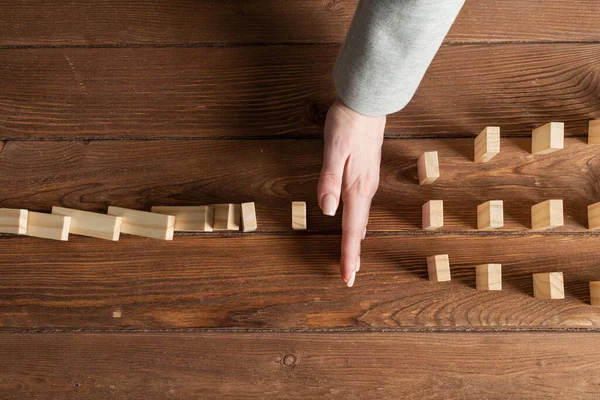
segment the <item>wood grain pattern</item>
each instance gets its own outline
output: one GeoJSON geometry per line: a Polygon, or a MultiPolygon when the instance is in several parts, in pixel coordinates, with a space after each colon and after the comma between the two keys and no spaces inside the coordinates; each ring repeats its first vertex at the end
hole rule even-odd
{"type": "MultiPolygon", "coordinates": [[[[95,0],[75,3],[53,0],[49,1],[35,0],[4,0],[0,5],[2,20],[0,27],[0,46],[48,45],[181,44],[300,43],[339,43],[343,41],[358,1],[354,0],[260,0],[206,1],[184,0],[129,2],[95,0]]],[[[447,38],[446,42],[567,41],[600,41],[597,22],[600,17],[600,7],[595,0],[576,0],[570,1],[552,0],[527,2],[520,0],[468,0],[447,38]]]]}
{"type": "MultiPolygon", "coordinates": [[[[281,136],[292,137],[321,137],[326,110],[335,97],[330,75],[339,46],[283,46],[215,48],[166,48],[64,49],[13,49],[0,52],[3,86],[0,96],[0,138],[149,138],[281,136]]],[[[485,126],[499,125],[504,135],[530,135],[533,128],[553,120],[566,122],[566,135],[585,135],[589,120],[600,117],[600,71],[597,61],[600,57],[600,44],[516,44],[503,46],[447,46],[439,52],[413,100],[403,111],[389,118],[386,134],[403,136],[424,135],[475,137],[485,126]]]]}

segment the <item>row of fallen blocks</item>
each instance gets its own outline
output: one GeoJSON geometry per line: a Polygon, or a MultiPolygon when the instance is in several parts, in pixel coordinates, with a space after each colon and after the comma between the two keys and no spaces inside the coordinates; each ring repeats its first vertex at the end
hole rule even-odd
{"type": "MultiPolygon", "coordinates": [[[[538,299],[565,299],[563,272],[546,272],[533,274],[533,285],[534,297],[538,299]]],[[[498,291],[502,290],[502,264],[482,264],[475,266],[476,286],[477,290],[483,290],[498,291]]],[[[429,280],[435,282],[451,281],[449,257],[446,253],[441,255],[435,255],[427,258],[427,264],[429,280]]],[[[600,281],[591,281],[589,284],[590,296],[590,302],[592,306],[600,306],[600,281]]]]}

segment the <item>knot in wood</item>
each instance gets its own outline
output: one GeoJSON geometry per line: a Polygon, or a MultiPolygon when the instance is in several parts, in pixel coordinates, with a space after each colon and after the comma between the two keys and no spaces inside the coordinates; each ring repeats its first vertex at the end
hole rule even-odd
{"type": "Polygon", "coordinates": [[[282,360],[283,365],[289,368],[293,366],[296,363],[297,359],[296,355],[289,353],[284,356],[282,360]]]}

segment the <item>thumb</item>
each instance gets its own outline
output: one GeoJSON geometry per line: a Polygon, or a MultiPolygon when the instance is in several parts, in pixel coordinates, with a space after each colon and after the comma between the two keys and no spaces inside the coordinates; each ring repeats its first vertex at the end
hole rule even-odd
{"type": "Polygon", "coordinates": [[[324,152],[324,160],[317,189],[318,203],[324,214],[330,216],[334,216],[339,205],[341,190],[343,173],[346,159],[342,154],[335,150],[330,146],[326,142],[324,152]]]}

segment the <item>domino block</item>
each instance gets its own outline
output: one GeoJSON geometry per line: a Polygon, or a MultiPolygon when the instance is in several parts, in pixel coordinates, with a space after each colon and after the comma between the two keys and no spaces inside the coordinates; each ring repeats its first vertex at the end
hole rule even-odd
{"type": "Polygon", "coordinates": [[[292,203],[292,228],[295,230],[307,230],[306,209],[306,203],[304,202],[296,201],[292,203]]]}
{"type": "Polygon", "coordinates": [[[595,119],[597,120],[593,120],[589,121],[588,140],[588,144],[600,144],[600,119],[595,119]]]}
{"type": "Polygon", "coordinates": [[[422,206],[422,226],[423,230],[434,230],[443,227],[444,222],[443,213],[443,200],[430,200],[422,206]]]}
{"type": "Polygon", "coordinates": [[[241,210],[241,206],[238,204],[213,204],[214,210],[214,217],[213,230],[218,231],[230,230],[231,231],[239,231],[240,227],[241,210]]]}
{"type": "Polygon", "coordinates": [[[532,206],[531,210],[532,218],[532,230],[544,230],[562,226],[564,225],[563,210],[563,200],[548,200],[532,206]]]}
{"type": "Polygon", "coordinates": [[[72,217],[66,216],[42,213],[28,211],[27,231],[26,235],[35,237],[66,241],[68,240],[71,218],[72,217]]]}
{"type": "Polygon", "coordinates": [[[113,241],[118,241],[119,239],[122,221],[122,218],[113,216],[85,211],[54,206],[52,209],[52,214],[57,215],[69,216],[71,219],[69,233],[113,241]]]}
{"type": "Polygon", "coordinates": [[[537,128],[532,131],[532,154],[547,154],[564,148],[564,123],[560,122],[552,122],[537,128]]]}
{"type": "Polygon", "coordinates": [[[489,161],[500,152],[500,127],[487,127],[475,138],[474,149],[474,162],[481,163],[485,163],[489,161]]]}
{"type": "Polygon", "coordinates": [[[438,151],[433,151],[431,152],[425,152],[419,159],[417,164],[418,168],[419,184],[422,185],[426,185],[434,183],[438,179],[440,175],[438,155],[438,151]]]}
{"type": "Polygon", "coordinates": [[[0,233],[21,234],[26,234],[27,228],[28,210],[22,209],[18,209],[0,208],[0,233]]]}
{"type": "Polygon", "coordinates": [[[257,230],[257,221],[255,207],[255,202],[249,202],[247,203],[242,203],[241,206],[242,222],[243,232],[252,232],[257,230]]]}
{"type": "Polygon", "coordinates": [[[533,274],[534,297],[538,299],[564,299],[564,289],[563,272],[553,272],[551,273],[541,273],[533,274]]]}
{"type": "Polygon", "coordinates": [[[592,306],[600,306],[600,281],[593,281],[589,283],[590,297],[590,302],[592,306]]]}
{"type": "Polygon", "coordinates": [[[438,255],[432,256],[427,258],[427,263],[429,280],[435,282],[450,281],[451,279],[449,262],[449,258],[447,254],[442,255],[438,255]]]}
{"type": "Polygon", "coordinates": [[[122,217],[121,232],[124,233],[139,236],[164,240],[173,240],[175,221],[175,216],[142,211],[118,207],[110,206],[108,209],[108,215],[117,216],[122,217]]]}
{"type": "Polygon", "coordinates": [[[600,229],[600,202],[587,206],[588,214],[588,221],[589,229],[593,230],[600,229]]]}
{"type": "Polygon", "coordinates": [[[478,204],[477,211],[478,230],[489,230],[503,227],[504,223],[503,214],[503,200],[492,200],[479,205],[478,204]]]}
{"type": "Polygon", "coordinates": [[[154,213],[169,215],[175,216],[175,223],[174,230],[176,231],[197,232],[213,232],[214,212],[214,207],[210,206],[153,206],[150,210],[154,213]]]}
{"type": "Polygon", "coordinates": [[[476,286],[478,290],[502,290],[502,273],[501,264],[482,264],[476,266],[476,286]]]}

